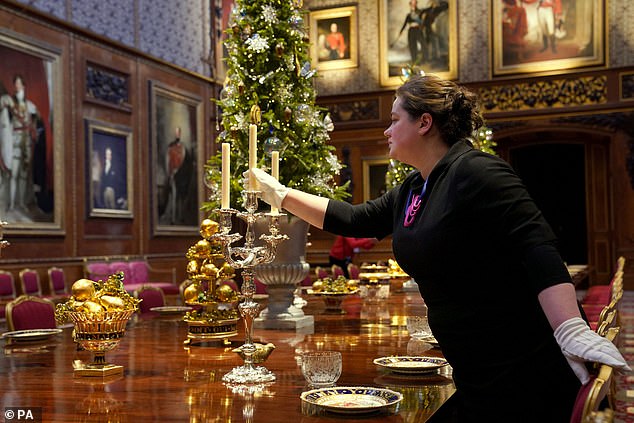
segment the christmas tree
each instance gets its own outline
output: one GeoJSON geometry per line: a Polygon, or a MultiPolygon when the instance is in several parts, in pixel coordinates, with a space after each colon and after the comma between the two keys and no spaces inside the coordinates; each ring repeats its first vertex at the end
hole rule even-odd
{"type": "MultiPolygon", "coordinates": [[[[254,106],[261,110],[261,121],[258,125],[258,166],[270,171],[272,151],[280,151],[279,181],[289,187],[330,198],[340,199],[347,196],[346,187],[336,185],[335,178],[342,167],[329,140],[329,133],[334,127],[329,115],[315,104],[316,93],[313,86],[315,71],[310,64],[309,41],[304,21],[301,0],[237,0],[230,16],[225,44],[226,52],[227,75],[217,103],[222,113],[217,143],[231,143],[231,207],[241,208],[243,186],[242,175],[248,166],[248,128],[254,106]]],[[[217,152],[206,163],[206,184],[211,190],[210,200],[203,205],[203,209],[209,211],[219,206],[219,197],[221,152],[217,152]]]]}

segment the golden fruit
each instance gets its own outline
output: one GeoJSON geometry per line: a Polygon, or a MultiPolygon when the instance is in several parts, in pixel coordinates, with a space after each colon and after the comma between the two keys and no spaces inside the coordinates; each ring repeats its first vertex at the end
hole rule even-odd
{"type": "Polygon", "coordinates": [[[186,303],[195,302],[198,300],[199,293],[198,286],[195,284],[191,284],[184,290],[183,295],[184,299],[186,303]]]}
{"type": "Polygon", "coordinates": [[[235,272],[232,266],[225,262],[221,267],[219,274],[221,276],[224,278],[232,278],[235,276],[235,272]]]}
{"type": "Polygon", "coordinates": [[[200,240],[195,244],[195,248],[196,252],[199,256],[205,257],[209,255],[211,252],[211,245],[209,241],[205,240],[200,240]]]}
{"type": "Polygon", "coordinates": [[[313,291],[320,292],[323,288],[323,282],[319,281],[315,281],[312,285],[312,287],[313,291]]]}
{"type": "Polygon", "coordinates": [[[218,232],[218,230],[219,224],[216,222],[210,219],[204,219],[201,223],[200,229],[200,233],[203,238],[207,239],[218,232]]]}
{"type": "Polygon", "coordinates": [[[78,312],[82,311],[84,302],[82,301],[73,301],[72,305],[73,311],[78,312]]]}
{"type": "Polygon", "coordinates": [[[195,260],[190,260],[187,264],[186,270],[189,275],[194,275],[198,273],[199,267],[198,262],[195,260]]]}
{"type": "Polygon", "coordinates": [[[91,298],[95,295],[95,291],[94,282],[88,279],[80,279],[73,283],[71,290],[73,296],[76,300],[83,301],[87,300],[91,298]]]}
{"type": "Polygon", "coordinates": [[[357,288],[359,284],[359,281],[354,279],[351,279],[346,282],[347,287],[352,290],[357,288]]]}
{"type": "Polygon", "coordinates": [[[89,300],[84,302],[82,308],[81,312],[82,311],[86,313],[98,314],[102,314],[105,311],[103,307],[98,303],[94,301],[89,300]]]}
{"type": "Polygon", "coordinates": [[[200,271],[203,275],[215,277],[217,276],[218,269],[217,268],[213,263],[207,263],[202,266],[201,265],[200,271]]]}
{"type": "Polygon", "coordinates": [[[216,295],[219,301],[222,302],[229,302],[233,300],[236,295],[234,291],[230,286],[226,285],[221,285],[217,287],[216,291],[216,295]]]}
{"type": "Polygon", "coordinates": [[[105,309],[107,311],[120,311],[125,309],[125,304],[122,298],[114,296],[104,295],[99,298],[100,303],[105,309]]]}

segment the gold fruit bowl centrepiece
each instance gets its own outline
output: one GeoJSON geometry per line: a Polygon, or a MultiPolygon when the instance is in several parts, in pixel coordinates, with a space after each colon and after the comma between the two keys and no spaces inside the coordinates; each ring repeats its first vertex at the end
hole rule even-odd
{"type": "Polygon", "coordinates": [[[356,294],[359,290],[358,285],[359,281],[354,279],[348,280],[343,276],[339,276],[334,279],[329,277],[317,280],[313,284],[311,289],[307,291],[308,294],[322,297],[326,306],[324,311],[327,313],[344,314],[347,313],[342,308],[342,303],[346,296],[356,294]]]}
{"type": "Polygon", "coordinates": [[[75,326],[74,333],[74,340],[84,349],[93,353],[93,362],[75,367],[75,375],[80,376],[107,376],[123,372],[123,366],[108,363],[105,358],[105,353],[116,348],[124,335],[127,322],[136,310],[126,310],[100,313],[98,314],[78,312],[67,312],[68,316],[75,326]]]}
{"type": "Polygon", "coordinates": [[[141,300],[134,298],[127,293],[123,284],[123,272],[108,276],[106,281],[94,281],[87,279],[80,279],[74,282],[71,289],[72,295],[66,302],[57,304],[55,310],[55,318],[58,324],[68,321],[74,323],[73,338],[84,350],[90,351],[93,355],[93,361],[87,364],[77,359],[73,364],[75,376],[108,376],[123,373],[123,366],[106,363],[105,353],[116,348],[124,335],[127,322],[137,309],[141,300]]]}

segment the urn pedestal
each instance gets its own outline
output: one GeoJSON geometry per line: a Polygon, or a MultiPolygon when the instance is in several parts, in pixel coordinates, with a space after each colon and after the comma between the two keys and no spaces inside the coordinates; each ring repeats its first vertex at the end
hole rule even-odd
{"type": "MultiPolygon", "coordinates": [[[[304,260],[306,250],[308,231],[308,223],[294,216],[280,219],[280,231],[290,238],[278,246],[276,257],[270,264],[259,265],[255,267],[256,278],[267,286],[268,301],[267,306],[254,321],[255,328],[280,329],[310,329],[314,327],[314,317],[310,315],[305,315],[302,309],[294,306],[294,292],[301,281],[305,279],[311,267],[304,260]]],[[[256,232],[262,233],[264,229],[264,222],[257,221],[256,232]]]]}

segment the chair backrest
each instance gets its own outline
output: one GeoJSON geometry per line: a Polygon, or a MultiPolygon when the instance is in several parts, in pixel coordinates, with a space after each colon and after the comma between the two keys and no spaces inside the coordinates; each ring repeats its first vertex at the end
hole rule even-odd
{"type": "Polygon", "coordinates": [[[68,293],[68,289],[66,285],[65,276],[64,270],[61,268],[53,266],[55,267],[50,267],[47,271],[48,275],[49,285],[50,291],[52,295],[59,295],[68,293]]]}
{"type": "Polygon", "coordinates": [[[105,281],[110,274],[110,267],[109,263],[103,262],[94,262],[85,264],[86,276],[87,278],[96,281],[101,280],[105,281]]]}
{"type": "MultiPolygon", "coordinates": [[[[589,416],[598,411],[602,404],[603,400],[607,398],[609,408],[615,409],[616,384],[613,375],[613,368],[605,364],[595,363],[594,371],[589,382],[582,386],[579,391],[577,396],[570,421],[570,423],[581,423],[586,422],[589,416]]],[[[611,327],[606,331],[605,336],[608,340],[616,344],[620,328],[618,327],[611,327]]]]}
{"type": "Polygon", "coordinates": [[[7,304],[6,311],[7,329],[11,331],[34,329],[51,329],[56,328],[55,315],[55,310],[53,302],[47,299],[43,298],[26,295],[22,295],[7,304]]]}
{"type": "Polygon", "coordinates": [[[131,278],[131,273],[129,263],[125,261],[114,261],[110,263],[109,269],[110,274],[115,274],[121,272],[124,274],[123,282],[124,285],[128,285],[132,283],[131,278]]]}
{"type": "Polygon", "coordinates": [[[350,279],[359,279],[360,270],[359,266],[353,263],[348,263],[348,271],[350,279]]]}
{"type": "Polygon", "coordinates": [[[14,278],[12,273],[4,270],[0,270],[0,300],[11,300],[16,298],[16,291],[14,278]]]}
{"type": "Polygon", "coordinates": [[[267,294],[268,292],[267,287],[268,286],[256,278],[254,278],[254,282],[256,290],[255,291],[256,294],[267,294]]]}
{"type": "Polygon", "coordinates": [[[313,280],[310,274],[310,273],[300,282],[300,286],[312,286],[313,282],[313,280]]]}
{"type": "Polygon", "coordinates": [[[150,312],[152,307],[160,307],[165,305],[165,300],[163,292],[160,288],[155,287],[147,285],[143,285],[133,293],[134,297],[142,300],[139,305],[139,311],[142,313],[150,312]]]}
{"type": "Polygon", "coordinates": [[[597,322],[596,333],[602,336],[606,336],[608,330],[612,327],[619,326],[618,317],[618,310],[616,304],[618,301],[612,301],[609,305],[603,308],[600,314],[597,322]]]}
{"type": "Polygon", "coordinates": [[[322,279],[326,278],[330,276],[329,271],[324,268],[320,266],[318,266],[315,268],[315,272],[318,279],[322,279]]]}
{"type": "Polygon", "coordinates": [[[130,275],[130,283],[134,283],[136,284],[149,282],[149,271],[147,263],[143,260],[134,260],[129,262],[130,275]]]}
{"type": "Polygon", "coordinates": [[[22,290],[22,294],[29,295],[41,296],[42,294],[39,273],[35,270],[26,268],[20,271],[19,276],[22,290]]]}
{"type": "Polygon", "coordinates": [[[344,276],[344,272],[342,267],[340,265],[334,264],[331,267],[331,271],[333,279],[334,278],[336,278],[340,276],[344,276]]]}

